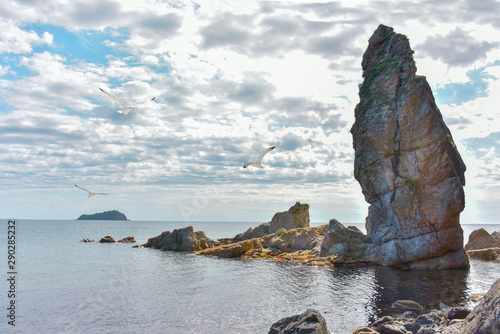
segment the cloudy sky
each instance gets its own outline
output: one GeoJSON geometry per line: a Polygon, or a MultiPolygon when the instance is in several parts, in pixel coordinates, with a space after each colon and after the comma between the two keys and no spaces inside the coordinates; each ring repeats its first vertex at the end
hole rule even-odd
{"type": "Polygon", "coordinates": [[[309,204],[312,222],[326,222],[333,217],[343,222],[364,222],[368,209],[353,173],[352,125],[361,81],[361,58],[370,36],[380,23],[388,25],[409,38],[418,68],[417,74],[426,76],[468,169],[466,173],[466,207],[461,217],[463,223],[499,222],[500,152],[500,1],[318,1],[184,0],[160,1],[85,0],[65,1],[40,0],[0,0],[0,218],[76,219],[80,214],[118,209],[133,220],[212,220],[266,222],[298,201],[309,204]],[[142,105],[127,115],[118,114],[119,106],[98,90],[100,86],[130,103],[157,96],[154,101],[142,105]],[[277,148],[264,158],[265,169],[242,168],[243,162],[255,159],[259,152],[270,145],[277,148]],[[74,187],[74,183],[94,191],[112,194],[87,198],[84,192],[74,187]]]}

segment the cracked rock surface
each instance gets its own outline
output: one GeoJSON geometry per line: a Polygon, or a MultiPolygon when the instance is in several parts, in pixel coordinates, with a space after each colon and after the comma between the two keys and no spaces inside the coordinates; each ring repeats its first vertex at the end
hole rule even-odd
{"type": "Polygon", "coordinates": [[[465,268],[469,266],[467,255],[463,249],[463,233],[459,221],[459,216],[465,205],[464,189],[466,167],[438,108],[429,85],[424,77],[416,75],[416,67],[408,39],[403,35],[394,32],[393,28],[380,25],[370,39],[362,61],[364,80],[359,90],[360,101],[355,110],[355,121],[351,130],[355,152],[355,176],[361,186],[365,199],[370,205],[366,223],[367,231],[372,241],[366,254],[370,260],[386,265],[403,265],[413,268],[465,268]]]}

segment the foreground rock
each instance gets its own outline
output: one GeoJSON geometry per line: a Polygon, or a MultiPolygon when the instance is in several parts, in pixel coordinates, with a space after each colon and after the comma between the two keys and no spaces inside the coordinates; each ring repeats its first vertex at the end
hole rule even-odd
{"type": "Polygon", "coordinates": [[[371,37],[362,61],[364,80],[359,93],[360,101],[355,110],[355,122],[351,130],[355,152],[354,174],[361,186],[365,199],[370,205],[365,225],[372,242],[367,252],[371,254],[371,260],[386,265],[404,265],[410,268],[465,268],[469,267],[468,258],[463,249],[463,232],[459,223],[459,215],[465,206],[464,190],[465,180],[464,173],[466,169],[449,130],[444,122],[425,77],[417,76],[413,54],[406,36],[394,33],[392,28],[380,25],[371,37]]]}
{"type": "Polygon", "coordinates": [[[500,278],[493,285],[489,291],[485,295],[481,304],[480,304],[466,317],[461,333],[475,333],[479,334],[496,333],[500,333],[500,278]]]}
{"type": "Polygon", "coordinates": [[[384,316],[367,327],[360,328],[354,331],[354,333],[404,334],[417,333],[421,334],[428,333],[455,334],[489,334],[500,333],[500,279],[494,283],[489,291],[485,294],[482,302],[470,312],[465,306],[451,307],[442,304],[439,310],[432,310],[422,314],[423,309],[417,304],[411,301],[398,301],[392,307],[399,308],[405,312],[399,316],[384,316]]]}
{"type": "Polygon", "coordinates": [[[327,328],[326,322],[323,316],[317,311],[313,309],[309,309],[301,314],[296,315],[284,318],[278,321],[272,325],[268,334],[329,334],[330,333],[327,328]]]}
{"type": "Polygon", "coordinates": [[[191,251],[196,251],[213,247],[214,243],[211,239],[207,238],[203,231],[194,232],[192,225],[187,227],[173,230],[172,232],[166,231],[160,235],[149,239],[147,243],[142,246],[146,247],[164,250],[191,251]]]}

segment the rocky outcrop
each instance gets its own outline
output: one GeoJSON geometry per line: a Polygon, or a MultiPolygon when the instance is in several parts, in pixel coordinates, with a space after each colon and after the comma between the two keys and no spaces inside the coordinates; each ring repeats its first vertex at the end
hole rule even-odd
{"type": "Polygon", "coordinates": [[[461,333],[489,334],[490,333],[500,333],[500,279],[494,283],[489,291],[485,295],[481,304],[480,304],[466,317],[461,333]]]}
{"type": "Polygon", "coordinates": [[[384,316],[377,320],[367,327],[363,327],[354,331],[354,333],[403,334],[417,333],[419,334],[430,333],[453,334],[487,334],[500,333],[500,279],[494,283],[490,289],[484,296],[482,302],[471,311],[463,304],[455,307],[451,307],[441,303],[439,310],[432,310],[424,312],[422,307],[414,301],[398,301],[394,303],[393,308],[399,308],[403,313],[396,316],[384,316]]]}
{"type": "Polygon", "coordinates": [[[366,257],[367,262],[374,261],[372,257],[365,256],[368,247],[371,243],[371,239],[356,228],[347,228],[335,219],[330,220],[330,221],[323,240],[321,244],[321,257],[329,256],[333,255],[337,256],[336,263],[362,262],[366,257]]]}
{"type": "Polygon", "coordinates": [[[487,232],[483,227],[472,232],[469,237],[468,242],[464,247],[466,251],[468,256],[472,259],[482,260],[487,261],[500,261],[500,233],[496,232],[491,233],[487,232]]]}
{"type": "Polygon", "coordinates": [[[459,223],[459,214],[464,208],[465,166],[449,131],[436,104],[430,87],[425,78],[416,75],[416,68],[409,42],[406,36],[394,32],[392,28],[380,25],[371,37],[362,61],[364,80],[359,90],[360,101],[355,110],[355,122],[351,129],[355,154],[354,174],[361,186],[365,199],[370,205],[366,222],[367,232],[373,244],[367,249],[374,259],[384,265],[404,265],[410,268],[468,268],[468,259],[463,248],[463,232],[459,223]]]}
{"type": "Polygon", "coordinates": [[[102,238],[101,237],[100,243],[115,243],[116,241],[110,236],[106,236],[102,238]]]}
{"type": "Polygon", "coordinates": [[[250,228],[245,232],[234,237],[234,242],[262,237],[265,235],[276,233],[278,230],[283,229],[287,230],[305,227],[309,227],[310,220],[309,215],[309,205],[297,202],[288,210],[283,212],[279,212],[275,214],[270,222],[262,224],[255,228],[250,228]]]}
{"type": "Polygon", "coordinates": [[[327,328],[326,322],[323,316],[317,311],[313,309],[308,309],[303,313],[284,318],[278,321],[272,325],[269,331],[269,334],[291,334],[295,333],[306,334],[328,334],[330,333],[327,328]]]}
{"type": "Polygon", "coordinates": [[[126,237],[118,241],[120,243],[136,243],[136,241],[134,237],[133,236],[130,236],[126,237]]]}
{"type": "Polygon", "coordinates": [[[146,247],[164,250],[191,251],[196,251],[208,248],[213,247],[214,243],[211,239],[207,238],[203,231],[194,232],[192,225],[187,227],[173,230],[172,232],[166,231],[160,235],[149,239],[147,243],[142,246],[146,247]]]}
{"type": "Polygon", "coordinates": [[[483,228],[475,230],[469,235],[468,243],[464,247],[465,251],[483,249],[496,247],[500,247],[500,240],[497,241],[494,236],[496,236],[498,232],[494,232],[491,234],[483,228]]]}
{"type": "Polygon", "coordinates": [[[83,239],[79,242],[89,243],[87,242],[94,242],[94,240],[92,239],[85,238],[87,239],[83,239]]]}

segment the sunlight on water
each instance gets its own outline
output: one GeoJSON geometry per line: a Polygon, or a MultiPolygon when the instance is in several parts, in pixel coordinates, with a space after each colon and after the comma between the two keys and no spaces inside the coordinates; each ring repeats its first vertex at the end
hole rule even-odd
{"type": "MultiPolygon", "coordinates": [[[[63,221],[19,221],[18,225],[19,287],[17,333],[122,333],[126,332],[205,333],[267,333],[273,323],[283,317],[303,312],[309,308],[315,308],[325,317],[329,330],[340,334],[347,333],[393,311],[390,307],[396,299],[413,299],[428,308],[438,307],[440,301],[451,305],[466,301],[470,293],[485,292],[498,277],[499,264],[473,261],[471,270],[409,271],[380,267],[313,267],[290,262],[278,262],[267,260],[224,259],[196,256],[186,253],[132,248],[130,244],[80,243],[83,238],[99,239],[108,234],[117,240],[130,235],[141,243],[163,231],[186,226],[183,222],[107,222],[63,221]]],[[[204,230],[212,238],[232,236],[249,228],[249,223],[215,223],[206,222],[193,224],[196,230],[204,230]]]]}

